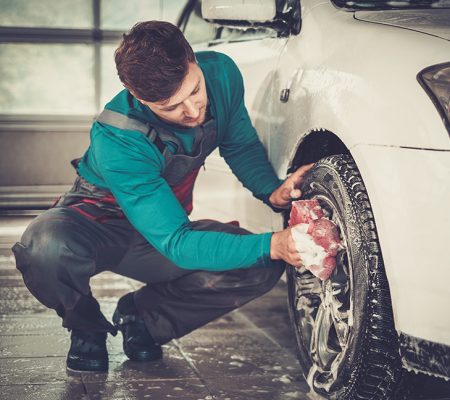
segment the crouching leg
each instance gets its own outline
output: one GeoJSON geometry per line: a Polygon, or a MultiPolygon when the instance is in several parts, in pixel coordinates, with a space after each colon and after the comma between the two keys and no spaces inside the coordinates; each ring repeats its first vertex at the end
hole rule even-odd
{"type": "Polygon", "coordinates": [[[70,329],[78,329],[95,332],[115,332],[114,327],[106,319],[101,312],[98,302],[92,296],[88,280],[96,273],[95,250],[95,242],[91,235],[96,232],[87,226],[88,221],[84,222],[82,218],[74,215],[73,211],[61,208],[55,208],[45,212],[32,221],[22,236],[21,241],[15,244],[12,249],[16,259],[16,266],[21,271],[25,284],[33,295],[44,305],[55,310],[63,320],[63,326],[70,329]]]}
{"type": "MultiPolygon", "coordinates": [[[[278,281],[284,271],[284,263],[279,261],[273,261],[272,265],[263,268],[258,267],[217,272],[203,271],[195,271],[182,276],[177,279],[147,286],[135,292],[134,299],[140,314],[143,318],[150,333],[156,342],[163,344],[174,338],[178,338],[239,307],[269,291],[278,281]]],[[[212,221],[200,221],[197,229],[231,232],[245,235],[248,232],[240,228],[212,221]]]]}

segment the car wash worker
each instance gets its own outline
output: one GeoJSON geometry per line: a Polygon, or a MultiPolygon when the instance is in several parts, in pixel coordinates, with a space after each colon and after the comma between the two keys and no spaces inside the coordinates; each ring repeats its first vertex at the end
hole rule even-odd
{"type": "Polygon", "coordinates": [[[17,264],[30,291],[44,305],[55,310],[62,319],[62,326],[71,330],[71,345],[67,359],[67,367],[72,370],[103,371],[108,369],[107,334],[122,331],[124,351],[131,360],[148,361],[162,358],[161,345],[180,337],[261,295],[271,289],[283,273],[284,262],[300,266],[300,255],[295,248],[289,229],[275,233],[253,234],[237,226],[208,220],[190,221],[188,216],[192,209],[192,192],[195,179],[207,156],[217,147],[239,180],[258,198],[273,208],[289,207],[292,193],[299,198],[298,186],[309,166],[301,168],[283,182],[277,178],[253,127],[244,104],[243,80],[235,63],[226,55],[214,52],[194,53],[178,28],[166,22],[152,21],[136,24],[124,38],[115,54],[117,70],[125,89],[110,101],[92,126],[89,147],[82,158],[74,161],[78,176],[72,189],[60,198],[56,205],[33,220],[13,249],[17,264]],[[119,299],[111,324],[102,313],[89,287],[90,277],[105,270],[144,282],[146,286],[119,299]]]}

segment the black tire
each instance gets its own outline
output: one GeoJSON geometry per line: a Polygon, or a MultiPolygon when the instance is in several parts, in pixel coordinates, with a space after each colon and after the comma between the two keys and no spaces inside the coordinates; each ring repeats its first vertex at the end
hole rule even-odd
{"type": "Polygon", "coordinates": [[[388,282],[386,276],[373,215],[364,184],[354,161],[349,155],[337,155],[324,158],[315,164],[302,185],[303,199],[317,198],[332,220],[338,225],[345,248],[337,256],[337,266],[328,280],[324,282],[313,276],[309,271],[288,266],[287,275],[290,320],[295,333],[299,360],[305,377],[311,389],[326,398],[343,400],[366,399],[396,399],[395,391],[400,384],[402,373],[398,337],[395,330],[388,282]]]}

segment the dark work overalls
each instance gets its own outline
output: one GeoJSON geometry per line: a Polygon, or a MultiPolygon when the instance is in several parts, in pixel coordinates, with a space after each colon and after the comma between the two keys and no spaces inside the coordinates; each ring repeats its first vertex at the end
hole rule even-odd
{"type": "MultiPolygon", "coordinates": [[[[54,207],[35,218],[27,228],[20,241],[13,246],[17,267],[21,271],[26,285],[34,296],[47,307],[54,309],[63,320],[64,328],[116,333],[116,329],[104,316],[97,301],[92,295],[89,283],[91,277],[106,270],[147,283],[133,294],[135,303],[152,337],[161,345],[181,336],[265,293],[276,284],[284,270],[283,263],[274,261],[270,267],[238,269],[219,272],[183,269],[178,267],[152,247],[134,228],[124,216],[111,193],[94,186],[78,175],[71,190],[62,196],[54,207]]],[[[214,148],[216,140],[216,130],[213,118],[196,129],[192,156],[185,154],[183,147],[176,137],[168,131],[158,128],[157,132],[147,124],[112,111],[104,110],[97,121],[123,129],[136,130],[148,136],[163,154],[166,164],[163,176],[188,214],[192,211],[192,192],[195,179],[206,157],[214,148]],[[162,141],[173,141],[179,147],[173,155],[162,141]]],[[[226,232],[243,235],[250,233],[238,226],[208,220],[190,222],[190,227],[194,230],[226,232]]]]}

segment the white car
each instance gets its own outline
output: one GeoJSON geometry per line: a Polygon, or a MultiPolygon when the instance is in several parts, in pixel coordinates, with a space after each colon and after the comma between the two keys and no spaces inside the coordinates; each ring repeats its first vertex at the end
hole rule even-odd
{"type": "MultiPolygon", "coordinates": [[[[306,270],[288,268],[289,308],[304,376],[313,391],[328,399],[395,399],[403,367],[450,379],[450,264],[448,252],[450,239],[450,2],[445,0],[431,1],[257,0],[202,0],[201,17],[199,0],[188,3],[179,24],[196,50],[206,49],[226,53],[236,61],[244,77],[246,106],[277,173],[281,179],[301,165],[310,162],[316,163],[302,188],[305,199],[316,198],[339,227],[345,248],[337,257],[338,265],[329,280],[321,282],[306,270]]],[[[252,199],[244,189],[233,183],[219,191],[216,184],[228,176],[214,155],[207,166],[210,199],[224,220],[239,217],[244,226],[254,231],[278,230],[287,224],[288,215],[276,214],[252,199]]]]}

